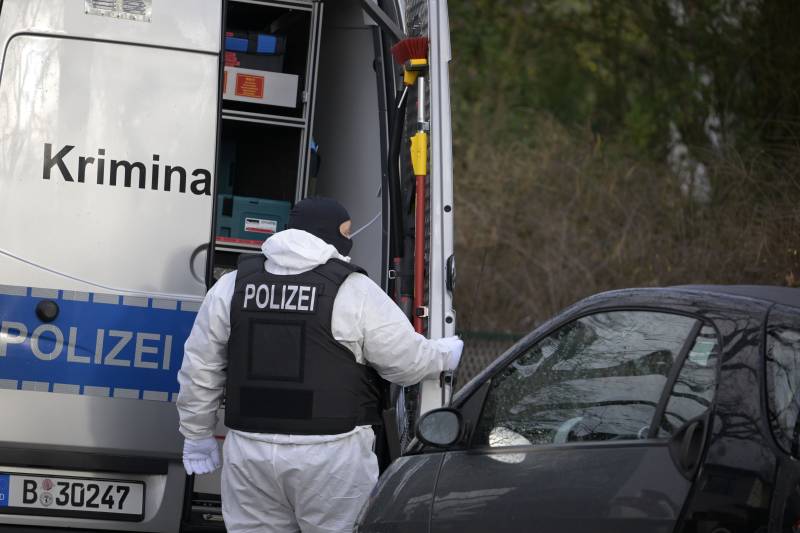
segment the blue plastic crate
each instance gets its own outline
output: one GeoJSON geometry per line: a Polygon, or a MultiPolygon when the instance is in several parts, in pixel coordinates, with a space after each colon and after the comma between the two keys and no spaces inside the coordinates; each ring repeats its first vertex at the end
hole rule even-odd
{"type": "Polygon", "coordinates": [[[279,44],[278,39],[276,36],[265,34],[258,34],[256,38],[256,53],[265,54],[277,54],[279,50],[279,44]]]}
{"type": "Polygon", "coordinates": [[[247,38],[239,38],[229,36],[225,38],[225,49],[231,51],[246,52],[248,51],[249,41],[247,38]]]}
{"type": "Polygon", "coordinates": [[[274,55],[283,54],[285,49],[285,38],[281,36],[256,32],[236,31],[227,31],[224,43],[226,51],[261,54],[266,55],[274,55]]]}
{"type": "Polygon", "coordinates": [[[261,198],[237,196],[226,194],[219,194],[217,205],[217,237],[223,240],[242,241],[249,241],[250,245],[264,240],[273,234],[286,228],[291,207],[289,202],[261,198]]]}

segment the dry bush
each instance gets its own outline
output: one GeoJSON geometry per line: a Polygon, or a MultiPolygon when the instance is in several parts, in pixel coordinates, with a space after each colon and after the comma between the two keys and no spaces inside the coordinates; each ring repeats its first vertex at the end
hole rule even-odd
{"type": "Polygon", "coordinates": [[[469,138],[459,137],[454,149],[457,216],[456,248],[459,270],[456,302],[462,330],[525,331],[581,297],[609,289],[638,286],[665,286],[683,284],[751,284],[800,285],[800,149],[780,166],[761,154],[705,154],[712,185],[712,199],[706,204],[699,204],[682,193],[677,179],[664,163],[637,159],[613,144],[581,131],[569,131],[551,119],[537,120],[535,143],[496,142],[481,128],[469,138]]]}

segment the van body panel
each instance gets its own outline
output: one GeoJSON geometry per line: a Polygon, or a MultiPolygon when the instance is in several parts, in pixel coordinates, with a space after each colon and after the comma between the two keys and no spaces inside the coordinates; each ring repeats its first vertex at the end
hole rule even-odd
{"type": "Polygon", "coordinates": [[[4,46],[13,34],[23,32],[68,36],[68,37],[136,43],[148,46],[183,49],[218,54],[220,49],[221,16],[222,2],[209,2],[198,9],[196,0],[153,0],[151,22],[144,22],[118,19],[86,13],[86,0],[3,0],[3,18],[0,22],[0,43],[4,46]]]}
{"type": "Polygon", "coordinates": [[[218,110],[221,3],[198,8],[191,0],[154,1],[150,23],[87,14],[85,0],[4,0],[0,20],[0,118],[0,227],[7,228],[0,235],[0,403],[0,472],[139,481],[146,483],[143,521],[128,522],[89,518],[68,518],[1,513],[0,524],[161,532],[179,530],[186,477],[180,459],[182,441],[174,402],[183,347],[206,289],[203,277],[210,234],[218,110]],[[36,313],[44,301],[57,309],[53,317],[36,313]],[[49,452],[60,460],[35,462],[49,452]],[[121,459],[131,463],[119,469],[121,459]]]}
{"type": "MultiPolygon", "coordinates": [[[[175,402],[182,349],[206,289],[207,249],[213,235],[213,205],[220,105],[220,53],[223,2],[198,5],[195,0],[153,0],[149,20],[138,21],[96,15],[86,0],[0,0],[0,227],[8,228],[0,234],[0,402],[7,407],[0,412],[0,472],[144,481],[147,487],[143,522],[0,514],[0,524],[166,532],[179,530],[186,478],[180,460],[181,446],[175,402]],[[43,301],[57,306],[57,316],[44,319],[37,311],[43,301]],[[50,452],[64,462],[34,459],[50,452]],[[131,464],[115,470],[113,465],[128,458],[131,464]]],[[[323,159],[315,193],[336,196],[351,212],[354,230],[367,226],[355,239],[353,257],[380,284],[389,276],[386,258],[388,231],[381,177],[386,168],[388,94],[383,95],[379,30],[354,0],[326,9],[325,28],[312,41],[310,51],[320,47],[320,66],[310,59],[305,76],[319,78],[319,91],[302,95],[310,102],[302,146],[313,131],[323,159]]],[[[452,203],[448,78],[449,44],[445,3],[420,0],[431,12],[430,120],[431,124],[429,283],[429,337],[451,334],[456,324],[440,313],[452,310],[442,267],[452,252],[452,208],[443,216],[441,207],[452,203]]],[[[198,478],[195,492],[217,492],[218,474],[198,478]]],[[[296,190],[296,199],[315,190],[305,180],[296,190]]],[[[440,398],[439,382],[430,382],[432,397],[440,398]]],[[[301,175],[310,156],[300,150],[301,175]]],[[[310,1],[292,5],[310,10],[310,1]]]]}
{"type": "MultiPolygon", "coordinates": [[[[204,258],[192,256],[197,248],[208,241],[211,212],[211,183],[214,164],[217,83],[216,56],[132,45],[18,34],[7,42],[0,86],[0,113],[5,117],[0,127],[0,197],[18,199],[0,209],[0,227],[17,229],[0,235],[0,268],[6,285],[177,297],[202,297],[206,288],[201,277],[191,275],[191,261],[196,272],[203,272],[204,258]],[[166,70],[174,78],[169,85],[153,84],[166,70]]],[[[120,22],[103,18],[109,24],[120,22]]]]}

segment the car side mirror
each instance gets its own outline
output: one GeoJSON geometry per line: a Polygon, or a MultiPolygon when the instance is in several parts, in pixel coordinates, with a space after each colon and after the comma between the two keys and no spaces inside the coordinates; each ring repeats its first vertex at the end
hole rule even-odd
{"type": "Polygon", "coordinates": [[[454,409],[446,407],[432,410],[421,416],[417,424],[416,431],[417,438],[422,442],[427,445],[444,448],[450,446],[459,440],[463,432],[463,420],[460,412],[454,409]]]}

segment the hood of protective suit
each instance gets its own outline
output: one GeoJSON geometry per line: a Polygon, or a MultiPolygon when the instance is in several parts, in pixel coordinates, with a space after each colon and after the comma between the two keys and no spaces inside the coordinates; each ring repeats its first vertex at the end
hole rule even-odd
{"type": "Polygon", "coordinates": [[[289,214],[288,223],[288,229],[298,229],[306,231],[328,243],[334,245],[339,253],[346,256],[350,253],[353,243],[348,236],[342,235],[340,227],[344,223],[352,219],[344,207],[333,198],[321,197],[308,197],[295,204],[289,214]]]}
{"type": "Polygon", "coordinates": [[[343,256],[337,251],[336,247],[305,231],[296,229],[288,229],[277,233],[265,241],[262,245],[262,251],[267,259],[267,270],[276,274],[296,274],[310,270],[334,258],[350,262],[348,257],[343,256]]]}

